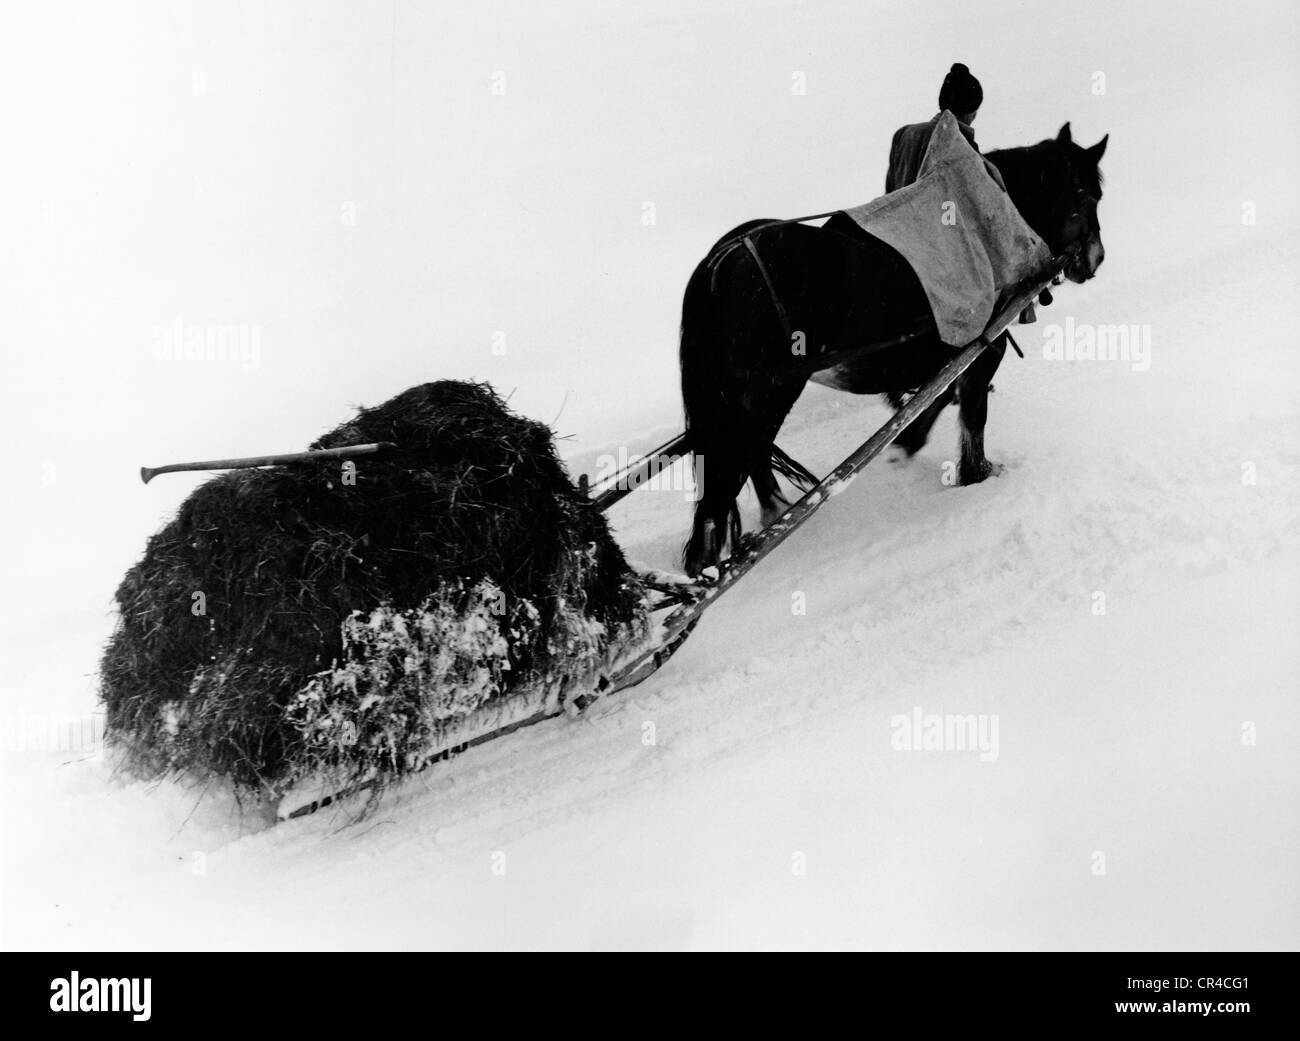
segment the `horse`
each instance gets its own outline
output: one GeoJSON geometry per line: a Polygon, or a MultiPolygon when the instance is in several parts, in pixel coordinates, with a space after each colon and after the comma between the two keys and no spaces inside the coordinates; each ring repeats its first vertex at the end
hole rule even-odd
{"type": "MultiPolygon", "coordinates": [[[[737,498],[746,480],[752,481],[766,527],[788,507],[773,471],[807,489],[817,478],[774,444],[778,431],[809,379],[854,394],[884,394],[896,409],[961,349],[939,341],[927,297],[914,271],[899,253],[838,212],[822,226],[767,220],[747,221],[719,239],[693,272],[684,294],[680,336],[680,369],[687,438],[700,480],[692,531],[682,553],[686,572],[694,577],[740,545],[742,534],[737,498]],[[792,360],[791,329],[802,332],[805,356],[792,360]],[[883,341],[893,344],[854,356],[850,348],[883,341]]],[[[1062,273],[1076,284],[1093,278],[1104,258],[1097,210],[1102,194],[1101,162],[1109,134],[1088,149],[1074,143],[1068,122],[1053,140],[985,154],[1001,173],[1009,195],[1024,219],[1056,256],[1074,244],[1079,249],[1062,273]]],[[[1000,470],[985,457],[983,440],[989,386],[1006,350],[1005,333],[937,400],[902,432],[896,441],[908,457],[921,450],[941,410],[955,400],[959,407],[961,438],[958,482],[975,484],[1000,470]]]]}

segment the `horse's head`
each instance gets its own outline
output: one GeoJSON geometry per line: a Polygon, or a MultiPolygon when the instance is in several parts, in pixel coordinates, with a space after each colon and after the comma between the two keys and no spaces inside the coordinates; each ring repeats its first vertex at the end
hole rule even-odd
{"type": "Polygon", "coordinates": [[[1076,243],[1081,249],[1065,269],[1065,274],[1072,282],[1081,283],[1094,277],[1105,256],[1098,215],[1098,205],[1102,195],[1102,179],[1099,164],[1108,143],[1108,134],[1091,147],[1085,148],[1074,143],[1068,121],[1053,140],[1045,142],[1040,219],[1042,226],[1036,229],[1056,255],[1076,243]]]}
{"type": "Polygon", "coordinates": [[[1097,210],[1102,194],[1102,178],[1098,165],[1107,147],[1108,135],[1087,149],[1074,143],[1069,123],[1065,123],[1056,137],[1027,148],[1011,149],[990,153],[988,157],[999,167],[1012,197],[1025,219],[1056,256],[1074,244],[1080,248],[1065,270],[1065,275],[1078,284],[1093,277],[1105,257],[1097,210]]]}

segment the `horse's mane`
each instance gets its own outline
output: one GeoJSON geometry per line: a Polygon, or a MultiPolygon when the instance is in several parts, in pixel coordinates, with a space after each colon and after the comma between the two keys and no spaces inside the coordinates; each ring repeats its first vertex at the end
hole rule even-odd
{"type": "Polygon", "coordinates": [[[1101,198],[1104,181],[1098,164],[1087,159],[1084,148],[1072,142],[1063,142],[1058,139],[1049,138],[1032,145],[996,150],[985,154],[995,164],[1007,180],[1028,183],[1031,178],[1037,178],[1041,184],[1052,174],[1060,175],[1067,167],[1073,169],[1080,179],[1081,186],[1097,199],[1101,198]]]}

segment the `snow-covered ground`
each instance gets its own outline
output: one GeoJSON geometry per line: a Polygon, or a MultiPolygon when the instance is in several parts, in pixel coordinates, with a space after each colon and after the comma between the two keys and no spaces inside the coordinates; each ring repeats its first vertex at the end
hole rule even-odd
{"type": "MultiPolygon", "coordinates": [[[[1300,418],[1296,323],[1300,281],[1300,72],[1292,48],[1300,16],[1291,4],[1033,6],[999,2],[917,13],[910,4],[680,4],[395,6],[274,4],[180,16],[164,4],[120,17],[30,9],[23,51],[5,59],[7,105],[46,83],[81,134],[54,130],[52,109],[17,114],[30,144],[11,171],[34,250],[3,262],[16,303],[2,420],[11,466],[0,688],[5,725],[0,942],[9,947],[628,947],[1293,948],[1300,944],[1300,706],[1300,418]],[[1101,214],[1108,261],[1087,287],[1064,287],[997,376],[987,441],[1006,473],[973,489],[942,481],[957,444],[952,414],[910,465],[876,464],[717,605],[663,672],[633,691],[470,752],[392,793],[360,824],[345,809],[259,831],[221,794],[113,778],[101,761],[34,749],[13,732],[42,713],[88,713],[113,583],[193,480],[131,484],[140,462],[297,448],[359,403],[441,376],[484,377],[569,435],[575,473],[605,451],[643,448],[676,423],[674,336],[680,293],[693,262],[718,234],[747,217],[813,212],[875,195],[892,127],[924,117],[950,61],[967,61],[986,86],[979,138],[989,148],[1051,135],[1067,118],[1084,144],[1111,133],[1101,214]],[[179,313],[184,321],[258,324],[263,347],[258,368],[158,362],[152,336],[179,313]],[[1151,344],[1150,364],[1048,360],[1044,344],[1066,322],[1136,325],[1151,344]],[[944,751],[900,748],[914,713],[973,718],[982,748],[944,751]]],[[[809,388],[781,443],[815,471],[829,468],[888,415],[879,402],[809,388]]],[[[686,531],[689,504],[673,489],[640,491],[611,515],[630,557],[671,565],[686,531]]]]}

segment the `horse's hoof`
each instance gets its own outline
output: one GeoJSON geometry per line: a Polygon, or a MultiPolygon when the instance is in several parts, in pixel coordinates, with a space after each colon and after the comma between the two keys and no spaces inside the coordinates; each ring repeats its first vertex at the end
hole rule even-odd
{"type": "Polygon", "coordinates": [[[981,463],[962,468],[959,475],[961,486],[977,484],[992,476],[1000,476],[1006,469],[1004,464],[994,463],[984,459],[981,463]]]}

